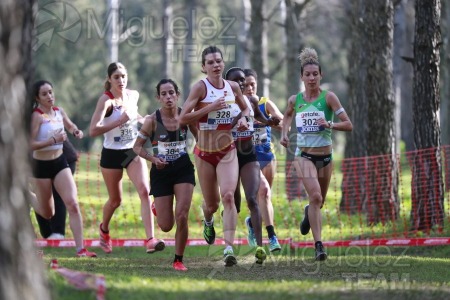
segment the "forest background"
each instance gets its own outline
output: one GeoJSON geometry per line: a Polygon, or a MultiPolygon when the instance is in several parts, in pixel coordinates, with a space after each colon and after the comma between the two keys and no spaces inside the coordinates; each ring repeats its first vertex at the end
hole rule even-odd
{"type": "MultiPolygon", "coordinates": [[[[358,8],[358,1],[344,0],[263,1],[239,0],[222,1],[182,0],[177,1],[109,0],[104,1],[78,0],[70,2],[38,1],[38,10],[35,25],[37,40],[33,48],[35,57],[36,79],[42,78],[54,82],[58,105],[62,106],[80,128],[87,130],[97,100],[102,93],[108,64],[113,61],[122,61],[128,69],[129,88],[140,91],[139,112],[143,115],[151,113],[158,107],[155,86],[161,78],[169,77],[178,82],[182,90],[180,106],[187,96],[191,85],[204,76],[201,72],[201,52],[206,45],[218,45],[223,51],[227,69],[234,66],[258,70],[259,95],[269,96],[283,112],[289,96],[301,91],[299,53],[303,47],[313,47],[318,51],[323,73],[322,87],[334,91],[352,117],[352,106],[369,107],[369,111],[360,121],[364,124],[355,124],[355,139],[362,135],[369,137],[378,134],[369,127],[371,118],[392,122],[396,143],[394,152],[414,149],[413,102],[413,72],[415,9],[413,0],[392,1],[391,10],[373,4],[374,11],[358,8]],[[370,109],[370,101],[381,101],[375,97],[363,97],[353,92],[358,81],[364,82],[359,69],[364,67],[359,61],[367,62],[369,68],[389,73],[379,75],[382,80],[390,81],[384,85],[393,111],[393,118],[389,121],[390,106],[376,112],[370,109]],[[362,34],[369,40],[371,32],[385,34],[393,44],[374,45],[379,50],[370,51],[366,49],[360,58],[354,54],[364,41],[362,34]],[[364,29],[370,20],[370,12],[380,24],[364,29]],[[400,146],[399,141],[404,141],[405,148],[400,146]],[[389,69],[378,68],[387,64],[389,69]]],[[[449,5],[443,1],[441,7],[441,41],[440,78],[441,82],[440,133],[443,145],[450,142],[448,117],[450,102],[448,45],[449,5]]],[[[75,144],[82,151],[98,151],[101,147],[101,140],[88,138],[75,144]]],[[[382,154],[350,149],[345,154],[350,157],[382,154]]],[[[337,152],[342,153],[345,139],[343,135],[336,134],[337,152]]]]}

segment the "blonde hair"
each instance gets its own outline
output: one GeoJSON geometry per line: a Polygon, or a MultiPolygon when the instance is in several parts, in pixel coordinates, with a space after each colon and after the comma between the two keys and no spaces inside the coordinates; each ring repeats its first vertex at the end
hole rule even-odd
{"type": "Polygon", "coordinates": [[[301,52],[298,57],[300,61],[301,65],[301,73],[303,73],[303,70],[304,66],[311,64],[319,66],[319,70],[321,73],[321,70],[318,55],[315,49],[311,48],[304,48],[301,52]]]}

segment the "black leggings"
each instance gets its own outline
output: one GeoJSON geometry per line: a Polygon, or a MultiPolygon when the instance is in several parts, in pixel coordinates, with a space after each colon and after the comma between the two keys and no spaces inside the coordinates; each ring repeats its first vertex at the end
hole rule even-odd
{"type": "MultiPolygon", "coordinates": [[[[60,234],[65,235],[65,231],[67,211],[64,203],[61,197],[53,186],[53,195],[55,206],[55,213],[53,217],[49,220],[44,218],[36,213],[35,212],[37,222],[39,226],[40,233],[43,238],[48,238],[52,233],[56,233],[60,234]]],[[[69,167],[73,175],[75,172],[76,166],[76,161],[69,163],[69,167]]]]}

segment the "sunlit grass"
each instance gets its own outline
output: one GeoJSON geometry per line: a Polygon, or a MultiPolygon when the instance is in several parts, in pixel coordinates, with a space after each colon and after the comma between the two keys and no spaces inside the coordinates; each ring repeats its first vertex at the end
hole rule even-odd
{"type": "MultiPolygon", "coordinates": [[[[400,201],[399,218],[394,222],[380,223],[369,227],[365,214],[349,215],[339,209],[342,193],[341,189],[342,175],[340,168],[340,161],[335,158],[335,167],[325,205],[322,211],[324,240],[330,240],[395,237],[410,236],[423,236],[423,233],[409,233],[410,224],[411,196],[411,172],[406,168],[402,169],[399,185],[399,195],[400,201]]],[[[101,221],[103,206],[108,196],[98,164],[99,154],[82,154],[78,164],[75,177],[78,189],[79,200],[85,226],[84,233],[86,238],[98,238],[98,226],[101,221]]],[[[289,238],[299,241],[310,240],[309,236],[301,236],[298,227],[303,216],[303,209],[307,202],[306,196],[289,203],[285,190],[285,183],[284,162],[280,160],[278,164],[278,172],[275,177],[272,194],[275,227],[278,237],[282,239],[289,238]]],[[[145,238],[140,212],[140,200],[132,183],[124,171],[123,186],[124,195],[122,203],[111,220],[112,238],[145,238]]],[[[202,238],[202,232],[201,221],[203,217],[201,206],[203,199],[198,183],[195,189],[189,217],[191,238],[202,238]]],[[[244,197],[238,221],[238,237],[246,237],[244,221],[249,212],[244,197]]],[[[218,236],[222,236],[221,215],[216,213],[216,229],[218,236]]],[[[163,233],[155,223],[158,237],[167,238],[173,238],[173,233],[163,233]]],[[[432,232],[432,236],[450,236],[450,230],[447,225],[442,233],[432,232]]],[[[450,222],[450,211],[446,206],[445,213],[446,220],[450,222]]],[[[69,239],[72,235],[67,225],[66,235],[69,239]]],[[[448,192],[446,198],[446,204],[450,204],[448,192]]],[[[34,217],[32,217],[33,223],[37,229],[34,217]]],[[[263,237],[267,236],[263,231],[263,237]]]]}
{"type": "MultiPolygon", "coordinates": [[[[235,248],[238,259],[238,265],[230,268],[223,267],[221,247],[187,246],[184,262],[189,269],[187,273],[176,272],[171,267],[173,248],[168,248],[162,252],[149,255],[139,248],[117,248],[110,256],[100,252],[98,259],[81,259],[73,258],[73,249],[45,249],[44,263],[48,263],[52,257],[57,257],[61,266],[71,269],[105,275],[107,289],[105,299],[296,299],[310,298],[315,299],[378,299],[385,296],[391,299],[447,299],[449,295],[450,272],[448,272],[450,247],[446,246],[425,248],[417,247],[367,247],[335,248],[329,249],[329,260],[321,263],[313,262],[313,249],[291,249],[284,247],[281,254],[269,256],[263,266],[253,264],[253,250],[245,246],[235,248]]],[[[69,285],[58,275],[49,270],[49,276],[56,299],[95,299],[94,293],[77,291],[69,285]]]]}

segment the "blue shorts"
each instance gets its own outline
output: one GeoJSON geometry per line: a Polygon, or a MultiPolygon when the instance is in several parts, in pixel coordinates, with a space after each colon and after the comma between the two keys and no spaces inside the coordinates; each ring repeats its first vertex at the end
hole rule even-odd
{"type": "Polygon", "coordinates": [[[260,168],[261,170],[269,164],[275,159],[275,156],[272,152],[271,146],[270,143],[265,143],[267,144],[255,145],[255,147],[257,159],[260,164],[260,168]]]}

